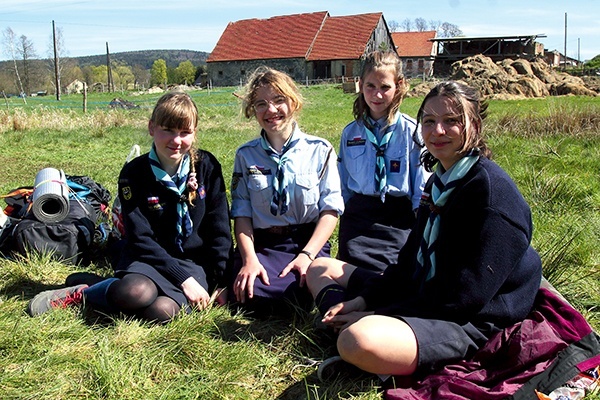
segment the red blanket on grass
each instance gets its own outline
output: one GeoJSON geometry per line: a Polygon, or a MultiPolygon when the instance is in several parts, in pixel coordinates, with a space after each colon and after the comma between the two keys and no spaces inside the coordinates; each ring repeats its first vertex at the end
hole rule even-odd
{"type": "Polygon", "coordinates": [[[395,380],[397,387],[385,390],[384,398],[390,400],[469,400],[530,399],[537,398],[533,389],[548,393],[578,374],[577,366],[586,368],[600,364],[600,344],[596,335],[583,316],[570,305],[554,293],[545,288],[540,288],[533,311],[524,321],[507,328],[491,338],[486,345],[479,350],[472,359],[447,366],[443,369],[418,381],[411,378],[403,377],[395,380]]]}

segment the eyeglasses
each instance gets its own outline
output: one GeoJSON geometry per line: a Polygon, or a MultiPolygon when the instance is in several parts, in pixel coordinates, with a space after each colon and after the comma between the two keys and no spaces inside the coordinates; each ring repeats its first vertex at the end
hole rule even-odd
{"type": "Polygon", "coordinates": [[[278,109],[287,102],[287,97],[280,95],[281,96],[277,96],[270,100],[259,100],[253,103],[253,107],[255,111],[261,113],[267,110],[268,109],[270,104],[271,104],[276,108],[278,109]]]}

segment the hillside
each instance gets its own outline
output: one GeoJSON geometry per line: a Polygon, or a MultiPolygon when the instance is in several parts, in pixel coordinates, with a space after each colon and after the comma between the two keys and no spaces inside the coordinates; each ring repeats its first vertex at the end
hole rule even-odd
{"type": "MultiPolygon", "coordinates": [[[[183,61],[190,61],[197,66],[205,63],[209,53],[189,50],[142,50],[136,51],[111,53],[110,57],[112,61],[122,62],[130,66],[140,65],[145,69],[150,69],[154,61],[158,59],[164,59],[169,67],[175,68],[183,61]]],[[[74,57],[70,59],[77,61],[80,67],[91,65],[97,66],[106,64],[106,54],[81,57],[74,57]]]]}
{"type": "MultiPolygon", "coordinates": [[[[188,50],[139,50],[141,51],[118,52],[110,54],[111,61],[122,62],[132,67],[138,65],[145,69],[150,69],[154,61],[158,59],[164,59],[169,67],[176,68],[181,62],[189,60],[196,66],[204,65],[210,53],[188,50]]],[[[106,64],[106,54],[78,57],[72,57],[64,58],[74,62],[81,67],[90,66],[98,66],[106,64]]],[[[13,70],[12,61],[0,61],[0,70],[13,70]]],[[[46,66],[47,60],[42,59],[40,60],[31,60],[32,63],[42,66],[46,66]]],[[[22,61],[18,60],[17,61],[20,68],[22,61]]]]}

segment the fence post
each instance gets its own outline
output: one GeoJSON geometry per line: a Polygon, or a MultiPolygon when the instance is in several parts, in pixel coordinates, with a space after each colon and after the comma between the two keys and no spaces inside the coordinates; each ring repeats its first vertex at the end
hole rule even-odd
{"type": "Polygon", "coordinates": [[[87,85],[84,81],[83,86],[83,113],[86,113],[87,111],[87,85]]]}

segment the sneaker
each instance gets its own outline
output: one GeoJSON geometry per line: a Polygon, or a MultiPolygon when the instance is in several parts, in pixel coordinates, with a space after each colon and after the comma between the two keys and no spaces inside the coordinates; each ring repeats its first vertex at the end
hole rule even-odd
{"type": "Polygon", "coordinates": [[[333,356],[323,361],[319,366],[317,370],[317,376],[321,383],[340,378],[359,378],[367,375],[366,372],[351,364],[345,361],[339,356],[333,356]]]}
{"type": "Polygon", "coordinates": [[[65,286],[69,287],[74,286],[85,284],[86,285],[91,286],[104,280],[108,278],[106,278],[101,276],[94,273],[88,272],[74,272],[67,276],[65,282],[65,286]]]}
{"type": "Polygon", "coordinates": [[[82,285],[68,287],[61,289],[44,291],[36,295],[28,304],[27,311],[30,316],[34,317],[56,308],[65,308],[70,305],[77,305],[83,303],[83,290],[89,286],[82,283],[82,285]]]}

